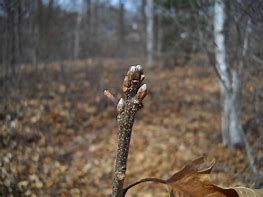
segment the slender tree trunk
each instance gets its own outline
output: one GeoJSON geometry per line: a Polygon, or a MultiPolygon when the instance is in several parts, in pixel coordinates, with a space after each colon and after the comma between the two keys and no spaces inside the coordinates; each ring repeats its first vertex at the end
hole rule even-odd
{"type": "Polygon", "coordinates": [[[221,125],[223,144],[232,147],[238,146],[242,144],[241,128],[240,119],[240,92],[241,86],[239,76],[236,70],[233,70],[232,75],[232,79],[229,71],[229,67],[226,60],[225,38],[223,33],[224,27],[224,4],[223,0],[216,0],[214,10],[214,28],[215,50],[216,67],[220,80],[220,89],[222,109],[222,114],[221,125]]]}
{"type": "Polygon", "coordinates": [[[43,42],[44,36],[43,31],[44,33],[43,16],[43,5],[41,0],[37,0],[37,5],[36,12],[34,17],[35,17],[36,32],[36,39],[38,44],[34,46],[36,47],[35,48],[36,60],[39,61],[40,59],[40,61],[44,60],[41,58],[43,57],[41,53],[41,52],[43,48],[43,42]]]}
{"type": "Polygon", "coordinates": [[[14,42],[15,48],[15,55],[16,63],[20,62],[21,52],[21,19],[22,15],[21,10],[21,1],[17,1],[17,5],[15,6],[14,25],[14,30],[15,44],[14,42]]]}
{"type": "Polygon", "coordinates": [[[234,70],[232,74],[232,90],[231,94],[230,117],[230,133],[231,145],[232,147],[241,146],[243,142],[242,141],[242,129],[240,121],[240,117],[241,101],[241,83],[240,78],[236,70],[234,70]]]}
{"type": "Polygon", "coordinates": [[[36,20],[37,16],[35,13],[38,8],[38,2],[34,0],[31,0],[30,12],[29,27],[29,31],[28,33],[31,38],[29,48],[29,55],[30,61],[34,66],[36,70],[38,70],[37,57],[37,47],[39,39],[39,35],[38,26],[36,23],[36,20]]]}
{"type": "Polygon", "coordinates": [[[230,146],[230,141],[229,126],[229,122],[230,106],[230,102],[229,93],[228,95],[227,90],[222,83],[221,81],[220,84],[220,94],[222,110],[221,111],[221,123],[222,141],[223,145],[228,146],[230,146]]]}
{"type": "Polygon", "coordinates": [[[85,28],[86,40],[85,48],[86,46],[85,51],[85,56],[88,57],[89,57],[90,53],[90,49],[91,51],[92,49],[90,46],[91,41],[92,29],[91,30],[92,26],[91,22],[92,20],[92,7],[91,0],[85,0],[86,12],[85,19],[86,21],[85,26],[86,24],[85,28]]]}
{"type": "Polygon", "coordinates": [[[21,12],[21,6],[20,1],[10,1],[6,0],[4,1],[6,16],[7,14],[6,33],[6,37],[6,52],[6,63],[9,68],[10,66],[11,74],[14,80],[15,78],[16,80],[16,67],[18,60],[20,56],[20,28],[21,22],[20,18],[21,12]]]}
{"type": "Polygon", "coordinates": [[[146,0],[142,0],[141,5],[141,9],[142,25],[142,37],[143,51],[143,55],[147,55],[147,43],[146,45],[147,41],[147,24],[146,19],[147,21],[146,17],[147,19],[146,14],[146,0]]]}
{"type": "Polygon", "coordinates": [[[158,22],[157,31],[157,40],[156,47],[157,55],[160,57],[162,54],[161,55],[162,51],[162,40],[163,34],[162,23],[162,19],[160,15],[158,15],[157,18],[158,22]]]}
{"type": "MultiPolygon", "coordinates": [[[[10,33],[9,28],[9,19],[10,21],[9,16],[5,22],[4,36],[4,40],[3,45],[4,43],[3,52],[3,63],[5,70],[4,75],[7,79],[9,72],[9,63],[10,65],[9,61],[10,45],[10,41],[9,43],[10,38],[9,31],[10,33]]],[[[8,12],[7,15],[8,17],[8,12]]]]}
{"type": "Polygon", "coordinates": [[[217,68],[220,78],[221,76],[220,87],[221,103],[222,107],[221,124],[222,136],[223,144],[230,146],[229,125],[230,103],[230,96],[228,92],[230,88],[229,76],[227,64],[226,59],[225,40],[223,32],[224,22],[224,5],[222,0],[217,0],[215,1],[214,12],[214,28],[215,50],[216,68],[217,68]]]}
{"type": "Polygon", "coordinates": [[[146,39],[147,57],[147,65],[149,66],[153,66],[154,48],[154,16],[153,11],[154,13],[153,6],[153,0],[147,0],[146,13],[146,39]]]}
{"type": "Polygon", "coordinates": [[[102,53],[101,52],[99,48],[100,47],[96,47],[99,42],[100,38],[99,30],[100,26],[100,22],[99,16],[100,18],[99,11],[99,6],[97,1],[93,3],[91,7],[91,25],[90,24],[91,32],[92,42],[91,47],[92,47],[90,51],[92,53],[93,57],[95,55],[96,57],[98,53],[102,53]]]}
{"type": "Polygon", "coordinates": [[[74,32],[74,41],[73,54],[73,58],[76,59],[79,57],[80,47],[80,27],[82,19],[82,14],[78,13],[78,15],[76,19],[76,26],[74,32]]]}
{"type": "Polygon", "coordinates": [[[124,4],[123,0],[119,0],[119,40],[121,47],[124,43],[125,28],[124,25],[125,25],[124,22],[124,15],[125,11],[124,8],[124,4]]]}
{"type": "Polygon", "coordinates": [[[81,2],[82,9],[81,12],[77,14],[76,20],[76,24],[74,32],[74,39],[73,54],[73,58],[75,59],[79,58],[80,54],[80,44],[81,28],[81,23],[83,18],[84,12],[84,4],[83,0],[81,2]]]}

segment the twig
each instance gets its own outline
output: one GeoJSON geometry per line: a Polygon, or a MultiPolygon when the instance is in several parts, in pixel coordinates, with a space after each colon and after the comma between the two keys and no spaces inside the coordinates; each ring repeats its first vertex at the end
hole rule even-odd
{"type": "MultiPolygon", "coordinates": [[[[123,187],[125,178],[130,141],[132,130],[133,125],[136,113],[139,110],[143,107],[142,102],[147,94],[147,89],[146,84],[142,85],[142,82],[144,78],[142,66],[138,65],[136,66],[131,66],[124,79],[123,82],[122,90],[124,94],[124,98],[120,99],[117,105],[117,110],[118,114],[117,118],[118,128],[118,143],[117,154],[115,163],[115,167],[113,179],[112,197],[120,197],[124,195],[124,191],[123,187]]],[[[115,98],[108,91],[104,91],[104,94],[115,104],[115,98]]]]}
{"type": "Polygon", "coordinates": [[[123,196],[121,197],[124,197],[128,190],[133,187],[139,184],[147,182],[151,182],[163,184],[167,184],[167,181],[165,180],[160,179],[156,178],[144,178],[140,180],[133,183],[129,185],[125,188],[124,188],[123,192],[123,196]]]}
{"type": "Polygon", "coordinates": [[[111,94],[109,90],[104,90],[104,95],[116,105],[117,105],[118,102],[116,98],[111,94]]]}
{"type": "Polygon", "coordinates": [[[258,176],[260,175],[256,165],[255,163],[255,159],[254,158],[249,144],[245,134],[242,130],[241,132],[241,136],[242,136],[245,147],[246,154],[249,161],[249,164],[251,169],[254,174],[254,175],[258,176]]]}

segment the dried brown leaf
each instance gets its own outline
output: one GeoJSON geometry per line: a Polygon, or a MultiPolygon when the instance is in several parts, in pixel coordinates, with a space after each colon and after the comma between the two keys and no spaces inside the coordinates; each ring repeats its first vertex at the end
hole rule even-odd
{"type": "Polygon", "coordinates": [[[239,197],[262,197],[263,195],[263,189],[253,189],[242,187],[234,187],[233,189],[237,192],[239,197]]]}
{"type": "Polygon", "coordinates": [[[124,189],[124,195],[130,188],[142,183],[147,182],[151,182],[160,183],[168,186],[169,194],[170,197],[180,196],[183,197],[192,197],[190,196],[199,197],[258,197],[263,196],[263,190],[256,190],[248,188],[240,187],[227,188],[223,188],[213,184],[210,179],[210,174],[215,164],[215,161],[213,161],[205,168],[201,168],[205,162],[203,156],[186,165],[179,171],[172,175],[169,179],[165,180],[152,178],[146,178],[134,183],[130,185],[124,189]]]}

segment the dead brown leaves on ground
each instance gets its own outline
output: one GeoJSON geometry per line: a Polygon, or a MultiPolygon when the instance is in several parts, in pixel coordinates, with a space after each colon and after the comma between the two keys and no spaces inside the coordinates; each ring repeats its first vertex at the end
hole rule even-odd
{"type": "MultiPolygon", "coordinates": [[[[17,97],[6,102],[0,102],[0,193],[4,196],[11,194],[18,196],[37,196],[41,197],[50,196],[106,196],[111,193],[112,173],[116,148],[116,113],[109,102],[104,98],[101,86],[105,85],[112,90],[113,95],[119,92],[123,74],[126,72],[127,67],[119,65],[129,65],[116,62],[108,61],[103,63],[102,73],[95,71],[97,64],[91,67],[84,64],[79,66],[69,62],[70,71],[65,68],[65,78],[60,78],[61,73],[49,73],[50,82],[47,78],[41,80],[42,72],[37,77],[38,81],[29,80],[27,85],[16,88],[11,87],[12,92],[18,90],[17,97]]],[[[212,181],[217,185],[255,187],[255,178],[249,168],[245,153],[241,150],[233,150],[223,147],[220,143],[220,112],[218,88],[218,83],[212,69],[205,67],[189,66],[172,69],[158,68],[147,72],[146,82],[149,88],[149,95],[145,98],[144,109],[137,115],[132,135],[127,172],[127,185],[144,177],[160,177],[164,180],[168,179],[171,171],[178,170],[188,162],[201,155],[207,155],[209,159],[215,158],[217,163],[211,176],[212,181]]],[[[129,191],[127,196],[134,197],[138,196],[151,197],[157,197],[168,196],[166,191],[160,184],[141,184],[129,191]]],[[[262,171],[262,143],[254,146],[258,164],[262,171]]],[[[258,140],[258,130],[251,130],[250,142],[258,140]]],[[[244,108],[246,121],[252,109],[247,104],[244,108]]],[[[253,91],[248,93],[253,96],[253,91]]]]}

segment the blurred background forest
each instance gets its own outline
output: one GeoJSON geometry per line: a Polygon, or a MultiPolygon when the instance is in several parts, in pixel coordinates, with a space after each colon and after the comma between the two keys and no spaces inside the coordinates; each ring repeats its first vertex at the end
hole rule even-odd
{"type": "MultiPolygon", "coordinates": [[[[191,160],[202,155],[217,161],[212,178],[213,182],[225,186],[239,185],[256,188],[262,187],[263,183],[263,8],[263,0],[235,0],[231,1],[217,0],[0,0],[0,173],[0,196],[108,196],[111,192],[112,174],[117,144],[116,110],[103,95],[103,90],[108,88],[120,99],[122,80],[129,66],[139,64],[143,66],[149,91],[144,103],[144,107],[137,116],[134,126],[130,149],[126,182],[130,183],[143,177],[167,177],[191,160]]],[[[128,196],[166,196],[165,188],[157,185],[145,184],[129,191],[128,196]]]]}

